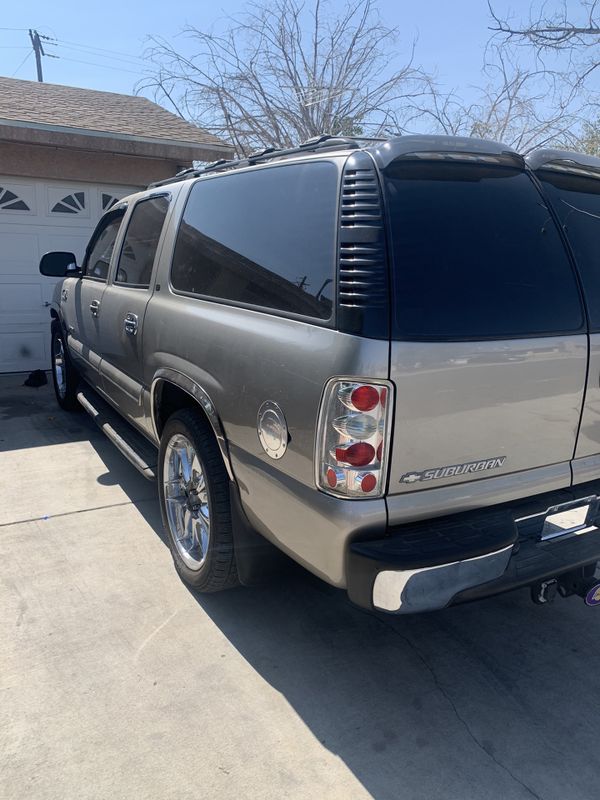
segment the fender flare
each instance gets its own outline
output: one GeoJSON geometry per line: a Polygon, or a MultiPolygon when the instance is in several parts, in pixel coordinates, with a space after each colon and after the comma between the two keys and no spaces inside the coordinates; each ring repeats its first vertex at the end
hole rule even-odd
{"type": "Polygon", "coordinates": [[[195,381],[179,371],[169,368],[161,368],[156,372],[152,381],[150,392],[150,400],[152,427],[157,441],[161,441],[157,423],[158,399],[157,390],[161,383],[171,383],[191,396],[202,409],[213,431],[230,480],[235,483],[229,452],[228,444],[223,427],[215,406],[207,391],[195,381]]]}

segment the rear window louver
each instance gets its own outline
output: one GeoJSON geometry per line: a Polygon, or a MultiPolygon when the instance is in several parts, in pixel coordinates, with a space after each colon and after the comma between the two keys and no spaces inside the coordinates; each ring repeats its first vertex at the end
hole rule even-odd
{"type": "Polygon", "coordinates": [[[378,178],[373,161],[367,153],[361,152],[352,155],[347,161],[343,175],[339,227],[338,284],[338,327],[342,331],[374,338],[387,338],[389,334],[389,295],[386,259],[383,210],[378,178]]]}

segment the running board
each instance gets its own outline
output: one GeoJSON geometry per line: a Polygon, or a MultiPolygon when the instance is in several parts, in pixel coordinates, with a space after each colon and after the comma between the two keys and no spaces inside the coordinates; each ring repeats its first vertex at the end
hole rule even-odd
{"type": "Polygon", "coordinates": [[[152,481],[156,479],[157,462],[158,451],[147,439],[130,425],[104,400],[89,386],[80,386],[77,395],[77,400],[98,426],[120,451],[146,479],[152,481]]]}

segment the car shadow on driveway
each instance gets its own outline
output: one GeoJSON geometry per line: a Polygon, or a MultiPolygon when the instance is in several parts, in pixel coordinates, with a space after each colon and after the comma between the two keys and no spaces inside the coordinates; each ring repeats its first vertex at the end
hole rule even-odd
{"type": "Polygon", "coordinates": [[[52,388],[48,385],[35,388],[23,387],[22,382],[24,375],[0,375],[0,453],[19,449],[62,444],[86,440],[90,434],[90,429],[86,415],[66,413],[59,408],[55,400],[52,388]]]}
{"type": "MultiPolygon", "coordinates": [[[[372,614],[350,606],[344,592],[326,585],[295,564],[290,566],[283,579],[263,588],[240,588],[215,595],[193,595],[200,614],[207,614],[254,671],[284,699],[321,744],[341,760],[376,800],[467,800],[529,798],[590,800],[595,797],[600,764],[596,743],[597,701],[600,691],[598,624],[600,619],[578,599],[558,600],[552,607],[535,607],[524,591],[436,613],[405,618],[372,614]]],[[[143,479],[83,415],[76,423],[82,439],[87,437],[107,470],[96,479],[103,485],[119,485],[159,538],[165,543],[154,486],[143,479]]]]}
{"type": "Polygon", "coordinates": [[[106,467],[106,472],[97,477],[97,482],[104,486],[119,486],[162,542],[167,546],[166,534],[163,529],[155,482],[148,481],[134,468],[105,435],[98,430],[93,422],[86,416],[85,424],[91,426],[89,442],[106,467]]]}
{"type": "Polygon", "coordinates": [[[441,612],[404,618],[370,614],[350,606],[342,592],[328,587],[297,567],[284,583],[265,589],[241,589],[215,596],[196,596],[196,600],[253,668],[283,695],[322,744],[341,758],[374,798],[527,798],[595,798],[600,762],[596,746],[597,706],[600,677],[593,665],[600,654],[597,633],[599,619],[577,599],[563,600],[548,608],[534,607],[525,591],[441,612]]]}
{"type": "MultiPolygon", "coordinates": [[[[350,605],[344,592],[327,585],[292,563],[282,579],[265,588],[240,588],[214,595],[192,594],[199,605],[253,669],[286,700],[321,744],[340,758],[376,800],[451,798],[463,800],[530,798],[595,798],[600,762],[596,745],[597,701],[600,691],[600,674],[594,666],[600,656],[597,632],[600,619],[578,599],[558,600],[550,607],[534,607],[526,590],[441,612],[404,618],[368,613],[350,605]]],[[[166,547],[157,500],[140,498],[137,472],[123,469],[122,457],[107,440],[93,443],[107,467],[106,480],[114,476],[166,547]]]]}

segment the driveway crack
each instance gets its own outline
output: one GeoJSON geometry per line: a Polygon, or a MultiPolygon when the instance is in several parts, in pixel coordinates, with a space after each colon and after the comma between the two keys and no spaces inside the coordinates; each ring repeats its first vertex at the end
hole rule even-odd
{"type": "Polygon", "coordinates": [[[66,512],[62,512],[12,521],[10,522],[0,523],[0,528],[8,527],[36,521],[45,521],[56,518],[64,517],[96,511],[132,505],[135,506],[145,502],[154,501],[155,498],[142,498],[137,500],[130,500],[122,502],[87,508],[66,512]]]}
{"type": "Polygon", "coordinates": [[[448,703],[457,719],[475,745],[483,752],[501,769],[507,774],[531,796],[537,800],[543,800],[542,796],[538,794],[528,785],[519,778],[491,752],[485,747],[472,730],[466,719],[462,716],[453,700],[438,677],[434,669],[429,663],[417,644],[407,636],[399,632],[394,626],[390,625],[384,620],[366,611],[356,610],[375,619],[380,625],[393,633],[408,645],[429,673],[436,688],[448,703]]]}

